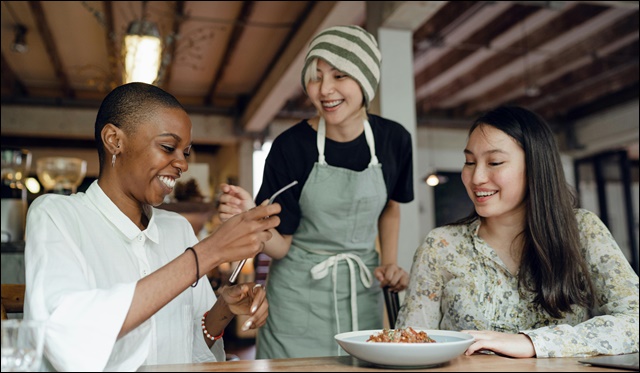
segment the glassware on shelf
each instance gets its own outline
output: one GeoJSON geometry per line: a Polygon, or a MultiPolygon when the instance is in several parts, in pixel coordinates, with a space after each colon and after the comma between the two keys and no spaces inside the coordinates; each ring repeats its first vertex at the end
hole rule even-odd
{"type": "Polygon", "coordinates": [[[16,242],[23,241],[27,207],[27,194],[23,182],[27,178],[31,164],[31,154],[28,150],[11,147],[2,147],[1,153],[1,242],[16,242]]]}
{"type": "Polygon", "coordinates": [[[2,148],[1,155],[1,176],[3,184],[15,189],[22,189],[23,187],[22,181],[28,176],[31,163],[31,154],[27,149],[9,148],[2,148]]]}
{"type": "Polygon", "coordinates": [[[54,193],[67,195],[76,193],[77,188],[82,182],[86,174],[86,160],[70,157],[47,157],[38,159],[36,171],[39,179],[46,191],[51,191],[54,193]]]}
{"type": "Polygon", "coordinates": [[[27,372],[40,371],[42,359],[45,335],[45,326],[44,322],[31,320],[13,319],[1,321],[2,346],[1,350],[2,372],[27,372]]]}

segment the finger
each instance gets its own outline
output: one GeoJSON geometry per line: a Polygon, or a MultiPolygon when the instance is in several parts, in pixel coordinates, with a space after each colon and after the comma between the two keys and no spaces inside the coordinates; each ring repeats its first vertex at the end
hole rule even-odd
{"type": "Polygon", "coordinates": [[[226,205],[240,210],[243,202],[241,199],[230,193],[225,193],[220,196],[219,200],[221,205],[226,205]]]}
{"type": "Polygon", "coordinates": [[[384,271],[382,267],[376,267],[374,270],[374,275],[378,281],[382,282],[384,278],[384,271]]]}
{"type": "Polygon", "coordinates": [[[255,284],[252,288],[252,295],[253,299],[250,311],[252,315],[255,314],[262,302],[264,301],[265,297],[265,293],[263,288],[261,284],[255,284]]]}
{"type": "Polygon", "coordinates": [[[251,315],[250,320],[253,322],[248,327],[254,329],[263,326],[266,322],[268,315],[268,303],[265,297],[258,307],[255,313],[251,315]]]}
{"type": "Polygon", "coordinates": [[[252,287],[252,291],[254,295],[260,292],[264,289],[262,284],[258,283],[257,283],[252,287]]]}
{"type": "Polygon", "coordinates": [[[392,280],[390,281],[396,291],[401,287],[401,282],[403,274],[401,270],[397,270],[399,271],[395,271],[393,274],[392,280]]]}
{"type": "Polygon", "coordinates": [[[397,279],[396,277],[395,284],[395,291],[401,291],[407,288],[409,283],[409,274],[403,269],[399,267],[398,266],[398,270],[396,273],[397,279]]]}
{"type": "Polygon", "coordinates": [[[264,325],[265,324],[269,314],[268,309],[268,303],[265,298],[265,301],[261,304],[256,312],[252,317],[253,317],[254,324],[253,326],[254,328],[258,328],[264,325]]]}
{"type": "Polygon", "coordinates": [[[239,186],[233,185],[231,188],[232,193],[242,200],[247,200],[252,199],[252,197],[250,193],[243,188],[239,186]]]}
{"type": "Polygon", "coordinates": [[[276,228],[280,223],[280,218],[277,216],[270,216],[267,218],[263,219],[260,223],[259,231],[260,230],[265,232],[263,233],[268,233],[268,235],[264,241],[267,241],[271,239],[273,233],[269,232],[269,229],[276,228]]]}
{"type": "Polygon", "coordinates": [[[249,318],[243,325],[241,329],[242,331],[246,331],[250,329],[251,328],[255,328],[254,321],[254,319],[253,318],[249,318]]]}
{"type": "Polygon", "coordinates": [[[475,342],[466,350],[465,355],[469,356],[480,350],[491,350],[491,348],[490,347],[486,345],[485,341],[481,340],[475,342]]]}
{"type": "Polygon", "coordinates": [[[234,205],[223,203],[219,205],[218,210],[219,213],[231,214],[235,215],[241,213],[242,211],[239,207],[234,205]]]}
{"type": "Polygon", "coordinates": [[[264,201],[261,205],[249,210],[246,214],[247,219],[255,220],[259,220],[274,215],[278,214],[281,210],[281,205],[277,203],[269,204],[265,204],[264,201]]]}
{"type": "Polygon", "coordinates": [[[235,300],[234,304],[237,303],[246,297],[249,290],[249,287],[245,284],[241,284],[237,285],[229,286],[228,295],[231,297],[235,300]]]}

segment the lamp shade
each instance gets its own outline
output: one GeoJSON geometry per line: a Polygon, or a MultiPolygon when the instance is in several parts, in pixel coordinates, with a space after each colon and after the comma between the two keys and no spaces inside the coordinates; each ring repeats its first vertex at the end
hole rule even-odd
{"type": "Polygon", "coordinates": [[[125,75],[124,79],[125,83],[136,82],[143,82],[152,84],[157,78],[161,62],[162,44],[160,34],[156,25],[152,22],[144,20],[135,20],[129,26],[127,33],[124,38],[125,68],[125,75]]]}

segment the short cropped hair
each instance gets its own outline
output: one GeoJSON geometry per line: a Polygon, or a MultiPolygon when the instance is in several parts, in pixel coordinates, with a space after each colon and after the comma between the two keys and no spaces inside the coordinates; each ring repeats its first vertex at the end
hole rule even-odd
{"type": "Polygon", "coordinates": [[[114,89],[106,96],[102,102],[98,112],[95,124],[95,139],[99,157],[100,166],[102,167],[105,157],[105,151],[101,133],[106,124],[110,123],[121,129],[128,135],[133,134],[139,124],[149,117],[159,108],[177,108],[186,111],[175,97],[162,89],[153,85],[139,82],[134,82],[119,86],[114,89]]]}

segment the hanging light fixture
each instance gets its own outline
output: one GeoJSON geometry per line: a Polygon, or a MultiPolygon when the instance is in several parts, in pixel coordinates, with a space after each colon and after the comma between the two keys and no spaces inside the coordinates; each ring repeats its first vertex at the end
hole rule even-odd
{"type": "Polygon", "coordinates": [[[20,53],[26,53],[28,50],[28,46],[26,41],[26,37],[27,29],[25,25],[21,24],[16,24],[14,28],[15,34],[14,40],[10,48],[15,52],[20,53]]]}
{"type": "Polygon", "coordinates": [[[152,85],[157,79],[161,63],[162,47],[162,40],[158,28],[155,23],[143,19],[141,20],[134,20],[129,26],[126,34],[124,38],[124,49],[123,47],[125,65],[124,78],[124,83],[137,82],[144,82],[152,85]]]}

